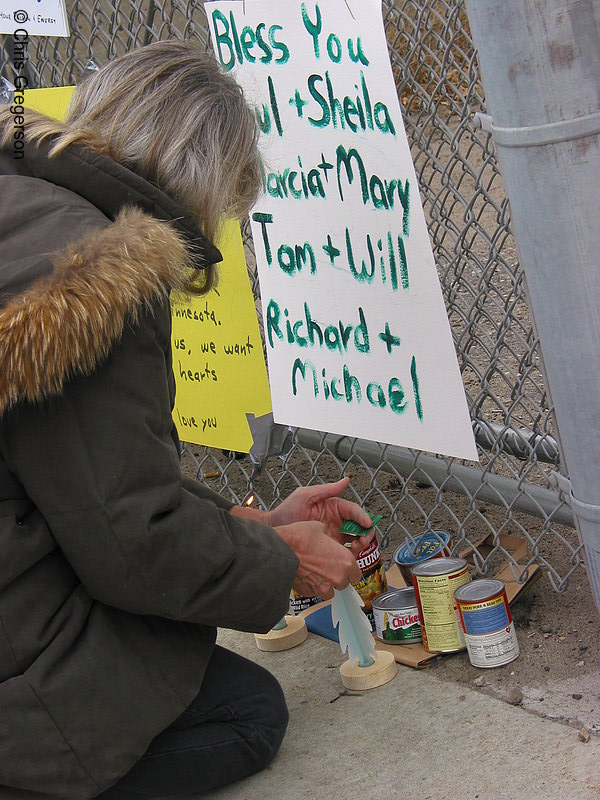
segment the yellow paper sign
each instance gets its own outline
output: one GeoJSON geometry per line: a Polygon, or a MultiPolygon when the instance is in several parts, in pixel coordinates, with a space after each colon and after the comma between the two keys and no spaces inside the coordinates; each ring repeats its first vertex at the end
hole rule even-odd
{"type": "MultiPolygon", "coordinates": [[[[261,416],[271,411],[269,387],[255,305],[247,270],[239,224],[233,221],[225,224],[222,238],[218,245],[224,258],[218,267],[219,279],[217,287],[203,297],[174,298],[172,303],[173,315],[173,362],[177,391],[174,419],[182,441],[248,453],[253,442],[245,413],[261,416]]],[[[64,119],[75,86],[28,90],[24,92],[26,106],[55,119],[64,119]]]]}
{"type": "Polygon", "coordinates": [[[39,89],[29,89],[24,91],[25,103],[26,107],[34,110],[54,119],[60,120],[64,119],[70,103],[75,86],[68,86],[66,87],[54,87],[39,89]]]}
{"type": "Polygon", "coordinates": [[[207,295],[182,301],[178,298],[173,298],[173,361],[177,390],[174,418],[181,438],[185,441],[244,452],[248,452],[253,443],[245,412],[260,416],[271,412],[269,387],[256,311],[245,260],[239,223],[232,221],[226,223],[222,239],[218,244],[224,259],[218,266],[219,278],[217,287],[207,295]]]}

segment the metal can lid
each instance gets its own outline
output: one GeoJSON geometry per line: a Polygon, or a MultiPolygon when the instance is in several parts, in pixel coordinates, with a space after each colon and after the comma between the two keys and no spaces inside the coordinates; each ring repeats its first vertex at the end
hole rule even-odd
{"type": "Polygon", "coordinates": [[[503,592],[504,587],[503,581],[496,579],[476,579],[456,589],[454,593],[455,600],[463,602],[475,602],[487,600],[503,592]]]}
{"type": "Polygon", "coordinates": [[[448,574],[462,569],[467,566],[467,561],[463,558],[456,557],[446,558],[442,557],[429,560],[414,566],[411,570],[412,575],[417,576],[436,576],[448,574]]]}
{"type": "Polygon", "coordinates": [[[436,556],[450,542],[450,535],[447,531],[439,530],[434,531],[432,530],[420,535],[413,541],[407,541],[397,549],[394,555],[394,561],[400,565],[412,565],[436,556]]]}
{"type": "Polygon", "coordinates": [[[416,602],[414,588],[410,587],[406,588],[391,590],[380,595],[374,598],[372,602],[372,608],[379,610],[397,610],[414,607],[416,606],[416,602]]]}

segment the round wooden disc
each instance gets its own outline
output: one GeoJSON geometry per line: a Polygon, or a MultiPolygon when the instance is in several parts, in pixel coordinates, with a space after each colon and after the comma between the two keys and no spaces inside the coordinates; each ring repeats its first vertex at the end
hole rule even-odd
{"type": "Polygon", "coordinates": [[[254,634],[258,649],[272,652],[290,649],[302,643],[306,638],[308,634],[304,618],[293,615],[285,615],[287,626],[280,630],[272,630],[265,634],[254,634]]]}
{"type": "Polygon", "coordinates": [[[358,666],[358,662],[356,658],[354,665],[347,661],[340,666],[340,672],[343,684],[347,689],[354,690],[365,690],[375,688],[384,684],[392,680],[397,673],[397,666],[393,654],[385,651],[376,651],[376,659],[374,663],[367,667],[358,666]]]}

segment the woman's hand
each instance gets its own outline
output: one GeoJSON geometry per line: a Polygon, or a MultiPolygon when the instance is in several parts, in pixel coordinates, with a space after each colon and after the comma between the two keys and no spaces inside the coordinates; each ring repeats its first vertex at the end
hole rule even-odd
{"type": "MultiPolygon", "coordinates": [[[[337,482],[298,488],[277,507],[269,512],[269,524],[274,527],[305,521],[317,521],[323,524],[326,534],[341,542],[345,541],[344,536],[339,530],[344,520],[350,519],[358,523],[362,528],[370,528],[372,523],[368,514],[357,504],[352,501],[340,497],[349,486],[350,478],[346,477],[337,482]]],[[[369,540],[361,536],[364,548],[369,540]]]]}
{"type": "Polygon", "coordinates": [[[351,553],[354,559],[371,543],[375,535],[374,529],[362,536],[349,536],[339,530],[344,520],[353,520],[366,529],[371,527],[371,518],[357,503],[340,497],[350,484],[350,477],[345,477],[338,482],[298,488],[273,510],[267,512],[258,509],[235,506],[230,509],[230,514],[255,520],[279,530],[283,527],[305,522],[318,522],[322,527],[322,531],[325,535],[341,545],[348,544],[345,551],[351,553]]]}
{"type": "Polygon", "coordinates": [[[351,583],[357,583],[361,578],[361,571],[357,564],[354,552],[332,538],[327,532],[323,523],[303,521],[276,527],[275,530],[294,551],[301,562],[292,588],[302,597],[319,597],[325,599],[333,598],[333,589],[344,589],[351,583]]]}

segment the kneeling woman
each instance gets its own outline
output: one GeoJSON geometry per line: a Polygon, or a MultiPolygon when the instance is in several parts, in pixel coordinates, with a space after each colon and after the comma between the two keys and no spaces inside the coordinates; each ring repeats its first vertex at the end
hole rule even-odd
{"type": "Polygon", "coordinates": [[[262,769],[276,754],[287,726],[287,708],[279,685],[268,672],[215,645],[217,626],[264,633],[286,612],[290,590],[326,597],[359,577],[353,551],[343,547],[337,530],[343,516],[366,526],[370,519],[358,506],[340,497],[348,482],[299,489],[269,513],[237,507],[180,472],[178,439],[171,415],[174,400],[169,297],[170,291],[208,292],[221,255],[213,243],[223,216],[246,216],[260,189],[260,168],[255,121],[236,83],[220,70],[214,59],[187,42],[160,42],[132,52],[108,64],[77,88],[65,124],[27,112],[23,158],[13,158],[11,111],[0,112],[0,599],[0,797],[139,798],[210,790],[262,769]]]}

